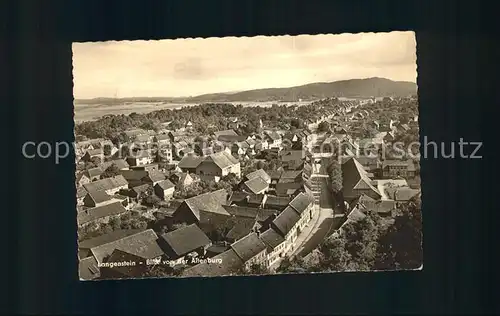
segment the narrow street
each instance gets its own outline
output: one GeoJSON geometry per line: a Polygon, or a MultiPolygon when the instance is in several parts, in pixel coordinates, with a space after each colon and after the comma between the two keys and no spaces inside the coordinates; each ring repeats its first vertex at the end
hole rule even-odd
{"type": "Polygon", "coordinates": [[[334,210],[335,202],[331,194],[328,189],[328,182],[329,178],[326,172],[325,160],[321,159],[322,163],[314,165],[314,174],[311,176],[312,190],[315,200],[315,206],[318,212],[318,216],[312,219],[308,226],[303,232],[302,236],[297,241],[298,246],[291,256],[292,257],[299,255],[303,257],[309,253],[314,249],[330,234],[336,229],[335,224],[339,219],[334,216],[334,210]]]}

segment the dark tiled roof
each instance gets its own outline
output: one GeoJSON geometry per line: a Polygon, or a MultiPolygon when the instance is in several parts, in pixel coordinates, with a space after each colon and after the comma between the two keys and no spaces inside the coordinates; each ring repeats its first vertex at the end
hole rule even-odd
{"type": "Polygon", "coordinates": [[[104,191],[90,191],[86,194],[97,204],[98,203],[106,202],[104,201],[108,201],[112,198],[104,191]]]}
{"type": "Polygon", "coordinates": [[[100,176],[103,172],[103,170],[99,167],[94,167],[96,168],[91,168],[87,170],[87,173],[89,177],[93,177],[100,176]]]}
{"type": "Polygon", "coordinates": [[[88,249],[112,242],[131,235],[141,232],[143,230],[137,229],[130,229],[126,230],[116,230],[110,233],[89,239],[78,242],[78,247],[81,249],[88,249]]]}
{"type": "Polygon", "coordinates": [[[256,233],[252,233],[239,240],[232,244],[231,247],[238,255],[244,262],[246,262],[261,252],[266,249],[266,246],[262,240],[260,240],[256,233]]]}
{"type": "Polygon", "coordinates": [[[199,165],[203,160],[204,159],[202,157],[192,156],[187,155],[189,156],[184,156],[178,164],[178,167],[182,169],[193,169],[198,167],[199,165]]]}
{"type": "Polygon", "coordinates": [[[227,192],[223,189],[217,191],[205,193],[185,200],[184,202],[188,205],[198,219],[200,219],[200,211],[218,213],[222,215],[229,215],[225,209],[221,206],[227,204],[227,192]]]}
{"type": "Polygon", "coordinates": [[[143,170],[124,170],[120,171],[121,175],[128,181],[140,181],[148,175],[148,172],[143,170]]]}
{"type": "Polygon", "coordinates": [[[259,177],[255,177],[255,178],[249,180],[245,182],[244,183],[249,190],[254,194],[261,193],[261,192],[269,187],[268,183],[263,179],[259,177]]]}
{"type": "Polygon", "coordinates": [[[372,185],[367,173],[364,168],[355,158],[351,158],[341,166],[342,170],[343,186],[344,196],[349,197],[354,194],[353,190],[358,189],[369,189],[376,193],[376,194],[380,196],[380,194],[376,188],[372,185]]]}
{"type": "Polygon", "coordinates": [[[151,181],[156,182],[160,181],[165,180],[166,177],[165,176],[163,173],[155,169],[148,171],[148,176],[151,181]]]}
{"type": "Polygon", "coordinates": [[[248,180],[259,177],[266,181],[270,182],[271,181],[271,177],[262,169],[259,169],[255,171],[250,173],[245,176],[248,180]]]}
{"type": "Polygon", "coordinates": [[[235,273],[244,263],[241,259],[233,249],[230,249],[218,255],[211,258],[214,263],[202,263],[195,266],[187,269],[183,271],[183,276],[198,276],[202,277],[215,276],[220,276],[229,275],[235,273]]]}
{"type": "Polygon", "coordinates": [[[281,153],[280,152],[280,157],[283,162],[294,160],[292,161],[299,161],[305,159],[306,155],[304,150],[286,150],[281,153]]]}
{"type": "Polygon", "coordinates": [[[142,258],[136,255],[123,251],[119,249],[115,249],[105,262],[111,263],[130,262],[135,262],[135,266],[128,266],[124,265],[122,266],[106,267],[102,267],[103,273],[104,275],[104,269],[109,269],[119,273],[124,277],[139,277],[144,275],[149,268],[149,266],[144,264],[140,264],[143,260],[142,258]]]}
{"type": "Polygon", "coordinates": [[[240,162],[230,154],[225,151],[222,151],[211,155],[206,158],[205,162],[212,161],[220,168],[223,169],[234,165],[240,162]]]}
{"type": "Polygon", "coordinates": [[[132,188],[132,192],[133,191],[138,195],[143,192],[146,192],[150,187],[150,185],[148,184],[141,184],[143,185],[139,185],[132,188]]]}
{"type": "Polygon", "coordinates": [[[260,235],[260,239],[269,247],[272,249],[276,248],[276,247],[286,240],[278,233],[274,230],[275,229],[270,228],[264,232],[260,235]]]}
{"type": "Polygon", "coordinates": [[[137,256],[144,259],[152,259],[160,256],[164,254],[163,252],[157,243],[158,238],[155,232],[151,228],[146,230],[114,241],[92,248],[91,249],[92,253],[98,262],[103,262],[104,258],[110,256],[115,249],[121,250],[137,256]]]}
{"type": "Polygon", "coordinates": [[[250,194],[248,197],[248,203],[254,205],[258,205],[262,204],[262,203],[266,197],[266,195],[262,194],[250,194]]]}
{"type": "Polygon", "coordinates": [[[122,175],[119,175],[112,178],[108,178],[99,180],[85,184],[82,186],[88,191],[104,191],[112,189],[115,189],[119,187],[128,185],[128,183],[122,175]]]}
{"type": "Polygon", "coordinates": [[[284,236],[289,232],[298,221],[300,218],[300,216],[291,206],[287,207],[274,219],[273,223],[276,227],[282,234],[284,236]]]}
{"type": "Polygon", "coordinates": [[[173,257],[177,258],[187,254],[201,247],[208,246],[211,242],[210,240],[196,224],[191,224],[191,225],[177,229],[171,232],[162,235],[162,237],[166,243],[170,246],[173,251],[173,257]]]}
{"type": "Polygon", "coordinates": [[[164,180],[157,183],[156,185],[160,187],[161,189],[166,190],[172,188],[176,187],[175,186],[171,181],[167,179],[168,180],[164,180]]]}
{"type": "Polygon", "coordinates": [[[311,199],[311,197],[304,193],[300,193],[288,204],[295,209],[300,214],[304,212],[305,210],[314,200],[311,199]]]}
{"type": "Polygon", "coordinates": [[[97,207],[92,208],[82,211],[77,214],[77,219],[78,225],[82,225],[104,217],[118,215],[128,212],[119,201],[116,202],[97,207]]]}
{"type": "Polygon", "coordinates": [[[237,204],[242,202],[246,202],[249,195],[249,194],[244,192],[238,191],[233,191],[231,194],[231,195],[228,200],[227,204],[230,205],[233,203],[237,204]]]}
{"type": "Polygon", "coordinates": [[[256,218],[240,217],[238,218],[234,218],[231,220],[232,226],[226,235],[226,238],[232,240],[238,240],[242,238],[252,232],[252,230],[256,224],[257,222],[256,218]]]}
{"type": "Polygon", "coordinates": [[[268,195],[265,204],[265,206],[269,208],[280,208],[285,207],[290,203],[291,199],[288,197],[280,197],[276,196],[268,195]]]}

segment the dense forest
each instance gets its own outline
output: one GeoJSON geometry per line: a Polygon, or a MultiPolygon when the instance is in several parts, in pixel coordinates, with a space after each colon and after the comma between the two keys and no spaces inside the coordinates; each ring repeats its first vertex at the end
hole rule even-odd
{"type": "Polygon", "coordinates": [[[214,131],[227,129],[229,118],[236,117],[242,122],[239,133],[248,134],[258,131],[261,119],[267,127],[288,128],[292,126],[299,128],[303,126],[305,120],[316,117],[320,113],[326,110],[335,108],[339,103],[338,99],[324,99],[304,106],[291,106],[275,104],[270,107],[244,107],[240,104],[218,103],[210,103],[176,109],[165,109],[143,114],[133,113],[129,115],[110,115],[94,121],[83,122],[75,126],[76,135],[88,138],[104,138],[109,139],[116,143],[121,142],[122,132],[132,128],[139,128],[157,130],[161,128],[161,123],[170,122],[169,129],[175,130],[184,126],[187,122],[192,121],[196,134],[206,134],[213,130],[214,131]]]}

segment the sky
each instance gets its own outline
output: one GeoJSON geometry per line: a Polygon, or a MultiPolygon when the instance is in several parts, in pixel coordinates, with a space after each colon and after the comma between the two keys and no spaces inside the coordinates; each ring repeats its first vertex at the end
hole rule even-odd
{"type": "Polygon", "coordinates": [[[416,42],[414,32],[393,32],[389,33],[366,33],[330,35],[320,35],[237,37],[183,39],[151,41],[120,41],[73,43],[73,60],[74,98],[79,99],[101,97],[170,97],[193,96],[209,93],[240,91],[254,89],[288,87],[317,82],[329,82],[341,80],[374,77],[381,77],[393,80],[416,82],[417,75],[416,56],[416,42]]]}

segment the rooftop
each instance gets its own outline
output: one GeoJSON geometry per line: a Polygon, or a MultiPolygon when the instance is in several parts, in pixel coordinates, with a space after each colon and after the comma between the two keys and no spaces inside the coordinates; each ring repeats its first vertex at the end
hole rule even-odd
{"type": "Polygon", "coordinates": [[[174,257],[178,258],[191,252],[201,247],[211,244],[210,240],[196,224],[191,224],[191,225],[177,229],[171,232],[167,233],[161,236],[168,245],[169,245],[173,252],[174,257]]]}
{"type": "Polygon", "coordinates": [[[95,247],[91,248],[91,252],[99,263],[103,262],[104,258],[110,256],[115,249],[121,250],[145,259],[152,259],[163,255],[163,252],[157,243],[158,238],[155,232],[151,228],[132,235],[95,247]]]}
{"type": "Polygon", "coordinates": [[[266,249],[266,246],[262,240],[260,240],[256,233],[252,233],[239,240],[232,244],[231,247],[238,255],[241,259],[245,262],[249,260],[261,252],[266,249]]]}

